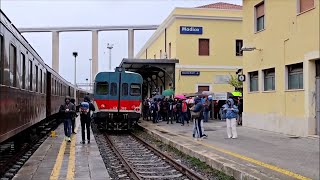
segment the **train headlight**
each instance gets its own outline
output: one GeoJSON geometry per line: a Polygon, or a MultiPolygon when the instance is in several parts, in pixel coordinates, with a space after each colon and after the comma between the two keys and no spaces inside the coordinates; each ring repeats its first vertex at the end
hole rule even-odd
{"type": "Polygon", "coordinates": [[[105,105],[103,104],[102,103],[100,107],[102,108],[105,108],[105,105]]]}
{"type": "Polygon", "coordinates": [[[130,107],[134,110],[136,108],[135,105],[133,105],[130,107]]]}

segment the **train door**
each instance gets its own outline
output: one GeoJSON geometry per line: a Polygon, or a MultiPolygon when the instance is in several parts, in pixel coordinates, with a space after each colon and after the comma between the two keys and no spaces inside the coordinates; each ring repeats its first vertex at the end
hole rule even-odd
{"type": "Polygon", "coordinates": [[[320,60],[317,60],[316,63],[316,134],[319,135],[320,135],[320,60]]]}
{"type": "Polygon", "coordinates": [[[119,73],[109,73],[109,84],[110,90],[108,96],[109,102],[107,106],[111,111],[118,112],[119,108],[119,94],[120,88],[119,84],[121,83],[121,75],[120,77],[119,73]]]}
{"type": "Polygon", "coordinates": [[[130,107],[127,107],[131,104],[129,102],[130,98],[129,93],[130,77],[125,73],[121,73],[121,81],[120,98],[120,102],[119,106],[120,111],[125,111],[130,110],[130,107]]]}

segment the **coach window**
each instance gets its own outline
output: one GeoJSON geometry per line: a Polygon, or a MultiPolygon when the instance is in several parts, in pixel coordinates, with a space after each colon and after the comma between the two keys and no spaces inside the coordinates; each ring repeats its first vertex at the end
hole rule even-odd
{"type": "Polygon", "coordinates": [[[10,44],[9,55],[9,61],[10,77],[10,82],[12,82],[13,87],[16,87],[17,86],[16,79],[16,68],[17,70],[16,66],[17,58],[16,51],[16,47],[12,44],[10,44]]]}
{"type": "Polygon", "coordinates": [[[22,52],[21,54],[22,68],[22,89],[25,89],[26,73],[26,65],[25,62],[26,64],[25,60],[25,56],[22,52]]]}
{"type": "Polygon", "coordinates": [[[99,95],[108,95],[109,86],[108,82],[98,82],[96,85],[96,94],[99,95]]]}
{"type": "Polygon", "coordinates": [[[116,96],[117,94],[117,83],[111,83],[111,87],[110,94],[112,96],[116,96]]]}
{"type": "Polygon", "coordinates": [[[36,92],[39,92],[39,84],[38,71],[38,67],[36,64],[35,69],[35,80],[36,88],[36,92]]]}
{"type": "Polygon", "coordinates": [[[3,84],[3,68],[4,70],[3,65],[3,60],[2,62],[3,57],[2,59],[3,47],[2,49],[3,45],[2,46],[3,42],[3,38],[0,34],[0,84],[3,84]]]}
{"type": "Polygon", "coordinates": [[[130,95],[133,96],[140,96],[141,94],[141,85],[139,84],[131,84],[130,89],[130,95]]]}
{"type": "Polygon", "coordinates": [[[128,96],[128,84],[127,83],[123,83],[122,86],[122,96],[128,96]]]}
{"type": "Polygon", "coordinates": [[[32,69],[34,69],[32,67],[33,65],[31,60],[29,60],[29,73],[28,71],[29,77],[29,90],[32,91],[33,90],[32,81],[33,76],[32,71],[33,73],[32,69]]]}
{"type": "Polygon", "coordinates": [[[40,69],[40,80],[39,85],[40,89],[40,93],[43,93],[43,85],[42,87],[43,75],[42,77],[43,73],[42,75],[42,69],[40,69]]]}

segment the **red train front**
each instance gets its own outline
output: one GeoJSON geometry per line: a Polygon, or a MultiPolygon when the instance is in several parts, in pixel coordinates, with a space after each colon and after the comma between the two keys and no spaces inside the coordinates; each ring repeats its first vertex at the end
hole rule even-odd
{"type": "Polygon", "coordinates": [[[128,130],[132,129],[133,125],[138,121],[141,115],[142,95],[141,88],[143,81],[142,76],[136,73],[123,71],[125,70],[121,68],[116,68],[115,72],[101,72],[97,74],[95,78],[94,97],[94,103],[96,110],[94,114],[94,118],[96,123],[101,127],[108,130],[128,130]]]}

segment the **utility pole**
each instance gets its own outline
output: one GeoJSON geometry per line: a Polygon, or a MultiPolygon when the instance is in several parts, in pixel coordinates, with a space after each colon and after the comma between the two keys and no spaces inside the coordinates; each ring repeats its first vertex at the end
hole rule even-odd
{"type": "Polygon", "coordinates": [[[92,59],[89,59],[90,65],[90,73],[89,86],[89,90],[91,90],[92,78],[92,59]]]}
{"type": "Polygon", "coordinates": [[[112,55],[111,57],[111,51],[113,47],[113,44],[109,44],[108,42],[107,47],[109,50],[109,70],[111,70],[111,59],[112,55]]]}
{"type": "Polygon", "coordinates": [[[77,101],[76,96],[76,87],[77,89],[76,80],[76,57],[78,56],[78,52],[73,52],[73,56],[75,57],[74,64],[74,86],[75,84],[74,91],[74,96],[75,102],[76,104],[76,99],[77,101]]]}

